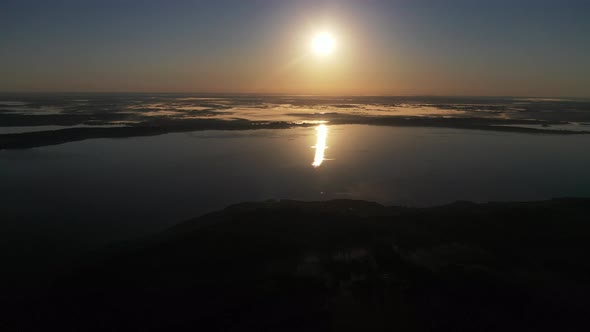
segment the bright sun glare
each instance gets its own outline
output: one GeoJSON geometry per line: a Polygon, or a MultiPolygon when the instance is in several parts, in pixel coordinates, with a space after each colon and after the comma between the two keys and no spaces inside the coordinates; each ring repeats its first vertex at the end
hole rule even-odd
{"type": "Polygon", "coordinates": [[[334,50],[336,42],[335,38],[331,34],[327,32],[323,32],[315,35],[312,41],[312,49],[316,54],[321,55],[327,55],[331,54],[334,50]]]}
{"type": "Polygon", "coordinates": [[[317,138],[316,145],[312,148],[315,148],[315,153],[314,160],[312,164],[316,168],[320,166],[323,162],[325,158],[325,150],[327,149],[326,142],[328,134],[328,130],[327,125],[321,124],[316,128],[317,134],[317,138]]]}

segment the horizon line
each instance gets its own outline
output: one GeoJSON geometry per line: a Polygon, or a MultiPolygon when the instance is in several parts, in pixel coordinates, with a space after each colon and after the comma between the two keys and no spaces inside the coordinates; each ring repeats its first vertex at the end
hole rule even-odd
{"type": "Polygon", "coordinates": [[[185,94],[208,95],[263,95],[270,96],[274,95],[279,96],[307,96],[330,97],[438,97],[477,98],[541,98],[564,99],[568,98],[573,99],[590,99],[590,96],[562,96],[540,95],[504,95],[452,94],[337,94],[315,93],[292,93],[270,92],[204,92],[168,91],[164,92],[160,91],[0,91],[0,94],[185,94]]]}

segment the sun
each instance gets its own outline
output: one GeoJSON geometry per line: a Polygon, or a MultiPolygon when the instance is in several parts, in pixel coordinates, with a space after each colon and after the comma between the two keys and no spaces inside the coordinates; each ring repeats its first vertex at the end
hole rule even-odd
{"type": "Polygon", "coordinates": [[[332,34],[328,32],[322,32],[317,34],[313,37],[311,46],[314,53],[318,55],[322,55],[323,56],[332,54],[334,50],[336,45],[336,41],[332,34]]]}

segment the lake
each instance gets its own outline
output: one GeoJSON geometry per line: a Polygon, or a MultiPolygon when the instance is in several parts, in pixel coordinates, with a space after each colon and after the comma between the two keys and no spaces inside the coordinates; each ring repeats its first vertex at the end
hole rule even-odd
{"type": "Polygon", "coordinates": [[[590,196],[590,99],[553,99],[434,97],[364,97],[160,94],[0,94],[0,165],[2,225],[0,235],[0,250],[6,269],[20,280],[24,271],[58,267],[60,261],[112,243],[143,237],[194,217],[240,202],[285,199],[310,200],[348,199],[370,200],[388,205],[427,206],[446,204],[459,200],[480,202],[540,200],[566,196],[590,196]]]}
{"type": "Polygon", "coordinates": [[[389,205],[432,206],[463,200],[482,202],[538,200],[567,196],[590,196],[590,152],[590,136],[508,133],[472,130],[354,125],[319,125],[312,127],[278,130],[219,131],[201,131],[119,139],[96,139],[31,149],[0,151],[0,168],[2,175],[3,238],[14,253],[15,245],[25,251],[56,250],[61,246],[91,246],[144,235],[234,203],[272,199],[323,200],[338,198],[371,200],[389,205]]]}

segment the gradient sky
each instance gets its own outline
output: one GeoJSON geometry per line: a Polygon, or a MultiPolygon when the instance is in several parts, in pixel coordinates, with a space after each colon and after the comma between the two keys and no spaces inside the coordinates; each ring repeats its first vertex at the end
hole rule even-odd
{"type": "Polygon", "coordinates": [[[394,0],[386,1],[260,0],[170,1],[128,0],[106,1],[74,0],[1,0],[0,8],[0,91],[204,92],[385,95],[468,95],[571,96],[590,97],[590,1],[582,0],[481,0],[394,0]],[[330,30],[337,38],[337,50],[330,57],[319,57],[309,53],[309,45],[314,32],[330,30]]]}

